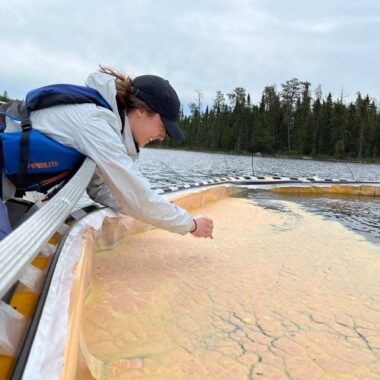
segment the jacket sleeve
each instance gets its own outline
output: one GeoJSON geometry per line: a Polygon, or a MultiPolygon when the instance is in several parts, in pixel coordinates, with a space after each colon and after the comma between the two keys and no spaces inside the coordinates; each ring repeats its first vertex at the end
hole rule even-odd
{"type": "MultiPolygon", "coordinates": [[[[81,152],[94,160],[97,165],[100,175],[104,180],[114,199],[119,206],[119,210],[126,214],[150,224],[176,233],[185,234],[192,229],[192,217],[187,211],[169,202],[163,197],[150,189],[150,185],[146,178],[139,172],[133,161],[128,155],[119,135],[104,117],[102,110],[92,114],[84,125],[77,130],[76,143],[81,152]]],[[[106,193],[100,181],[98,191],[106,193]]]]}
{"type": "Polygon", "coordinates": [[[123,213],[123,207],[116,201],[105,182],[100,173],[97,166],[95,172],[87,188],[87,192],[90,198],[94,201],[98,203],[111,208],[115,211],[120,212],[118,213],[123,213]]]}

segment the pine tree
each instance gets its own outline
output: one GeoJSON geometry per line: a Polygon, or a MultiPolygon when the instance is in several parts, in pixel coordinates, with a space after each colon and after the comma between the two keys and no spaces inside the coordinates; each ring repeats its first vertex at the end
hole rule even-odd
{"type": "Polygon", "coordinates": [[[310,154],[312,151],[312,127],[311,106],[310,83],[306,81],[307,82],[300,82],[300,86],[301,98],[297,99],[297,104],[295,112],[295,120],[294,122],[295,126],[294,141],[295,139],[294,149],[300,154],[310,154]]]}
{"type": "Polygon", "coordinates": [[[316,99],[314,101],[312,111],[312,150],[311,154],[316,155],[320,153],[320,133],[322,118],[321,119],[322,104],[321,106],[322,92],[321,85],[318,85],[315,91],[315,95],[316,99]]]}
{"type": "Polygon", "coordinates": [[[320,137],[319,141],[320,153],[326,155],[333,155],[334,149],[332,142],[332,117],[333,105],[332,96],[330,92],[326,99],[322,103],[321,123],[320,130],[320,137]]]}
{"type": "Polygon", "coordinates": [[[283,125],[286,130],[287,134],[287,148],[289,152],[292,150],[292,136],[294,125],[294,119],[295,107],[296,103],[299,98],[300,94],[300,83],[297,78],[292,78],[294,79],[288,80],[285,84],[281,84],[282,88],[281,97],[283,109],[283,125]]]}
{"type": "Polygon", "coordinates": [[[11,100],[8,95],[8,92],[5,90],[4,90],[2,95],[0,95],[0,101],[3,102],[9,102],[11,100]]]}

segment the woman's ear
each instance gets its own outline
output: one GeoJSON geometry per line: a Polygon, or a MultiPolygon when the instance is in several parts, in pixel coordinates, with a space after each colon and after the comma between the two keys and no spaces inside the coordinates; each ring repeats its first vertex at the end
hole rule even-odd
{"type": "Polygon", "coordinates": [[[138,108],[137,110],[136,108],[136,113],[138,117],[142,117],[144,115],[145,111],[146,110],[138,108]]]}

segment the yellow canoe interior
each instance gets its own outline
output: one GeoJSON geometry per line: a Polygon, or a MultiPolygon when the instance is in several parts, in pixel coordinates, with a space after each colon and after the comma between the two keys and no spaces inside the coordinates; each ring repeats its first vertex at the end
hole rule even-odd
{"type": "Polygon", "coordinates": [[[380,248],[337,223],[307,212],[295,203],[282,201],[287,213],[260,207],[252,200],[232,196],[240,190],[222,187],[217,187],[178,196],[175,202],[197,214],[204,214],[214,219],[215,229],[213,240],[182,236],[147,227],[129,218],[114,218],[105,220],[101,233],[86,231],[82,258],[76,269],[76,278],[72,292],[63,379],[261,379],[378,379],[380,375],[380,248]]]}

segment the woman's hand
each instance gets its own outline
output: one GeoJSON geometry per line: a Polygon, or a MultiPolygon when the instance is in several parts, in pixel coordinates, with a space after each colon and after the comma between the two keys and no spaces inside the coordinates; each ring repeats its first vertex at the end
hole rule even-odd
{"type": "Polygon", "coordinates": [[[210,238],[213,239],[212,235],[214,226],[213,225],[213,220],[209,218],[200,215],[198,216],[193,217],[193,227],[191,231],[190,231],[193,236],[198,237],[210,238]]]}

